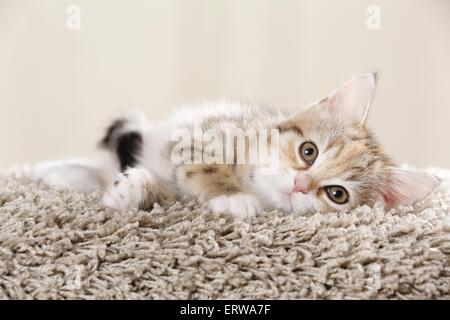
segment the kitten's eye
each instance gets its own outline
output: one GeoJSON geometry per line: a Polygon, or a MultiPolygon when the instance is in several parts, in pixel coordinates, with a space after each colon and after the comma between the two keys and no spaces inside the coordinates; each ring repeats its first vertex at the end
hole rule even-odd
{"type": "Polygon", "coordinates": [[[300,156],[304,161],[310,165],[312,165],[316,159],[318,155],[318,150],[315,144],[311,142],[304,142],[299,148],[299,152],[300,156]]]}
{"type": "Polygon", "coordinates": [[[349,197],[348,193],[346,189],[340,186],[328,186],[330,187],[326,187],[326,192],[330,200],[338,204],[344,204],[348,202],[349,198],[349,197]]]}

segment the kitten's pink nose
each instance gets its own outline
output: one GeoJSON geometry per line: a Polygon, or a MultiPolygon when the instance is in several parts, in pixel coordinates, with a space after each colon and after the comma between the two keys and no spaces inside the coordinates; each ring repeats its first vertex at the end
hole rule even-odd
{"type": "Polygon", "coordinates": [[[305,193],[305,194],[309,192],[312,183],[312,179],[310,175],[306,174],[300,174],[302,175],[297,175],[294,179],[294,183],[293,192],[300,192],[305,193]]]}

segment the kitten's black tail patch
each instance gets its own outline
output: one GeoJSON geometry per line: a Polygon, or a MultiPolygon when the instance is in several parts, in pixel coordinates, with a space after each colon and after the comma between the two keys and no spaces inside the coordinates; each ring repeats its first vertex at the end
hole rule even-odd
{"type": "Polygon", "coordinates": [[[105,135],[100,142],[100,146],[110,150],[116,154],[119,160],[121,171],[124,171],[128,168],[136,165],[138,158],[141,153],[143,140],[142,135],[139,131],[130,129],[130,120],[122,118],[115,121],[107,128],[105,135]]]}

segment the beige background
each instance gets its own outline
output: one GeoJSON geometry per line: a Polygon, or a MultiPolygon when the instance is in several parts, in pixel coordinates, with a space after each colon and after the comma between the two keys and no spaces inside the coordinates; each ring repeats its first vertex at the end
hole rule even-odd
{"type": "Polygon", "coordinates": [[[150,118],[159,119],[182,103],[222,97],[242,98],[291,110],[316,100],[355,74],[381,68],[381,80],[369,121],[389,152],[399,161],[421,166],[430,165],[450,167],[450,0],[380,0],[376,1],[352,0],[341,1],[237,0],[120,1],[104,0],[0,0],[0,166],[45,159],[90,155],[105,125],[116,113],[129,109],[143,109],[150,118]],[[66,25],[66,9],[71,3],[81,7],[81,31],[70,31],[66,25]],[[380,5],[381,13],[381,30],[370,30],[366,27],[367,7],[372,4],[380,5]]]}

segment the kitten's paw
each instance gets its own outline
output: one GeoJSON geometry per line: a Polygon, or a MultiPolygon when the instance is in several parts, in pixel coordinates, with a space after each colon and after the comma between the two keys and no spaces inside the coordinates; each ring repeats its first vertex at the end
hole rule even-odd
{"type": "Polygon", "coordinates": [[[107,189],[103,197],[103,203],[108,207],[119,210],[138,209],[144,197],[145,185],[151,179],[151,175],[147,170],[143,169],[132,168],[123,173],[119,174],[117,180],[111,185],[107,189]]]}
{"type": "Polygon", "coordinates": [[[258,213],[262,211],[262,208],[259,201],[257,197],[247,194],[241,194],[243,193],[230,196],[221,196],[211,199],[208,204],[209,209],[214,212],[221,213],[230,213],[240,218],[246,218],[255,216],[258,213]]]}

